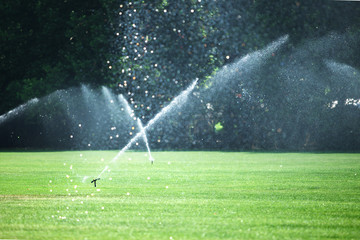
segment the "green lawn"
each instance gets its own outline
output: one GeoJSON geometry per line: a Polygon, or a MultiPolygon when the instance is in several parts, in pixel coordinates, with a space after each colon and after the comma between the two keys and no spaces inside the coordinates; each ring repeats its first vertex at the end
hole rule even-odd
{"type": "Polygon", "coordinates": [[[155,162],[152,166],[143,152],[129,152],[124,155],[103,174],[96,189],[90,182],[92,177],[96,177],[117,152],[113,151],[83,151],[79,152],[0,152],[0,239],[183,239],[360,239],[360,154],[263,153],[203,152],[153,152],[155,162]],[[83,182],[84,176],[91,176],[83,182]]]}

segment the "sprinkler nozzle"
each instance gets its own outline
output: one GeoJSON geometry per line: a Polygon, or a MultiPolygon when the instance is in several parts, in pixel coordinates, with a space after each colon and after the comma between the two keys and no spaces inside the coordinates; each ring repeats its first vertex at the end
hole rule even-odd
{"type": "Polygon", "coordinates": [[[99,180],[100,180],[100,178],[96,178],[92,180],[91,183],[94,183],[94,187],[96,187],[96,181],[99,180]]]}

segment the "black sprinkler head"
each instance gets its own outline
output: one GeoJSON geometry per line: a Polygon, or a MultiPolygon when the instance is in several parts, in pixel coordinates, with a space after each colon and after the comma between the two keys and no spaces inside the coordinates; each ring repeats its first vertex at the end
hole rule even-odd
{"type": "Polygon", "coordinates": [[[94,187],[96,187],[96,181],[99,180],[100,180],[100,178],[96,178],[92,180],[91,183],[94,183],[94,187]]]}

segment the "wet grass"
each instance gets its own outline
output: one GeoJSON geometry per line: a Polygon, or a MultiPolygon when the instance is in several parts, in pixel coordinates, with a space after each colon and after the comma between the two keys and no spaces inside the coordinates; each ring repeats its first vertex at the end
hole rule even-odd
{"type": "Polygon", "coordinates": [[[129,152],[124,155],[103,174],[97,188],[90,184],[91,178],[96,177],[117,152],[110,151],[85,151],[81,152],[0,152],[1,183],[0,196],[0,239],[331,239],[357,239],[360,235],[360,154],[261,153],[207,152],[154,152],[155,164],[150,164],[143,152],[129,152]],[[83,182],[84,176],[90,177],[83,182]]]}

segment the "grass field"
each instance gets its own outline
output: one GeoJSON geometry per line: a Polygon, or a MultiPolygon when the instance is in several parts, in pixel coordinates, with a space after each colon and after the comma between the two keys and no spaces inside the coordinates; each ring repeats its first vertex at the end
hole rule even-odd
{"type": "Polygon", "coordinates": [[[104,173],[96,189],[90,182],[92,177],[96,177],[117,152],[109,151],[84,151],[80,152],[0,152],[0,239],[201,239],[360,239],[360,154],[263,153],[201,152],[154,152],[155,162],[152,166],[142,152],[129,152],[124,155],[104,173]],[[92,176],[83,182],[84,176],[92,176]]]}

